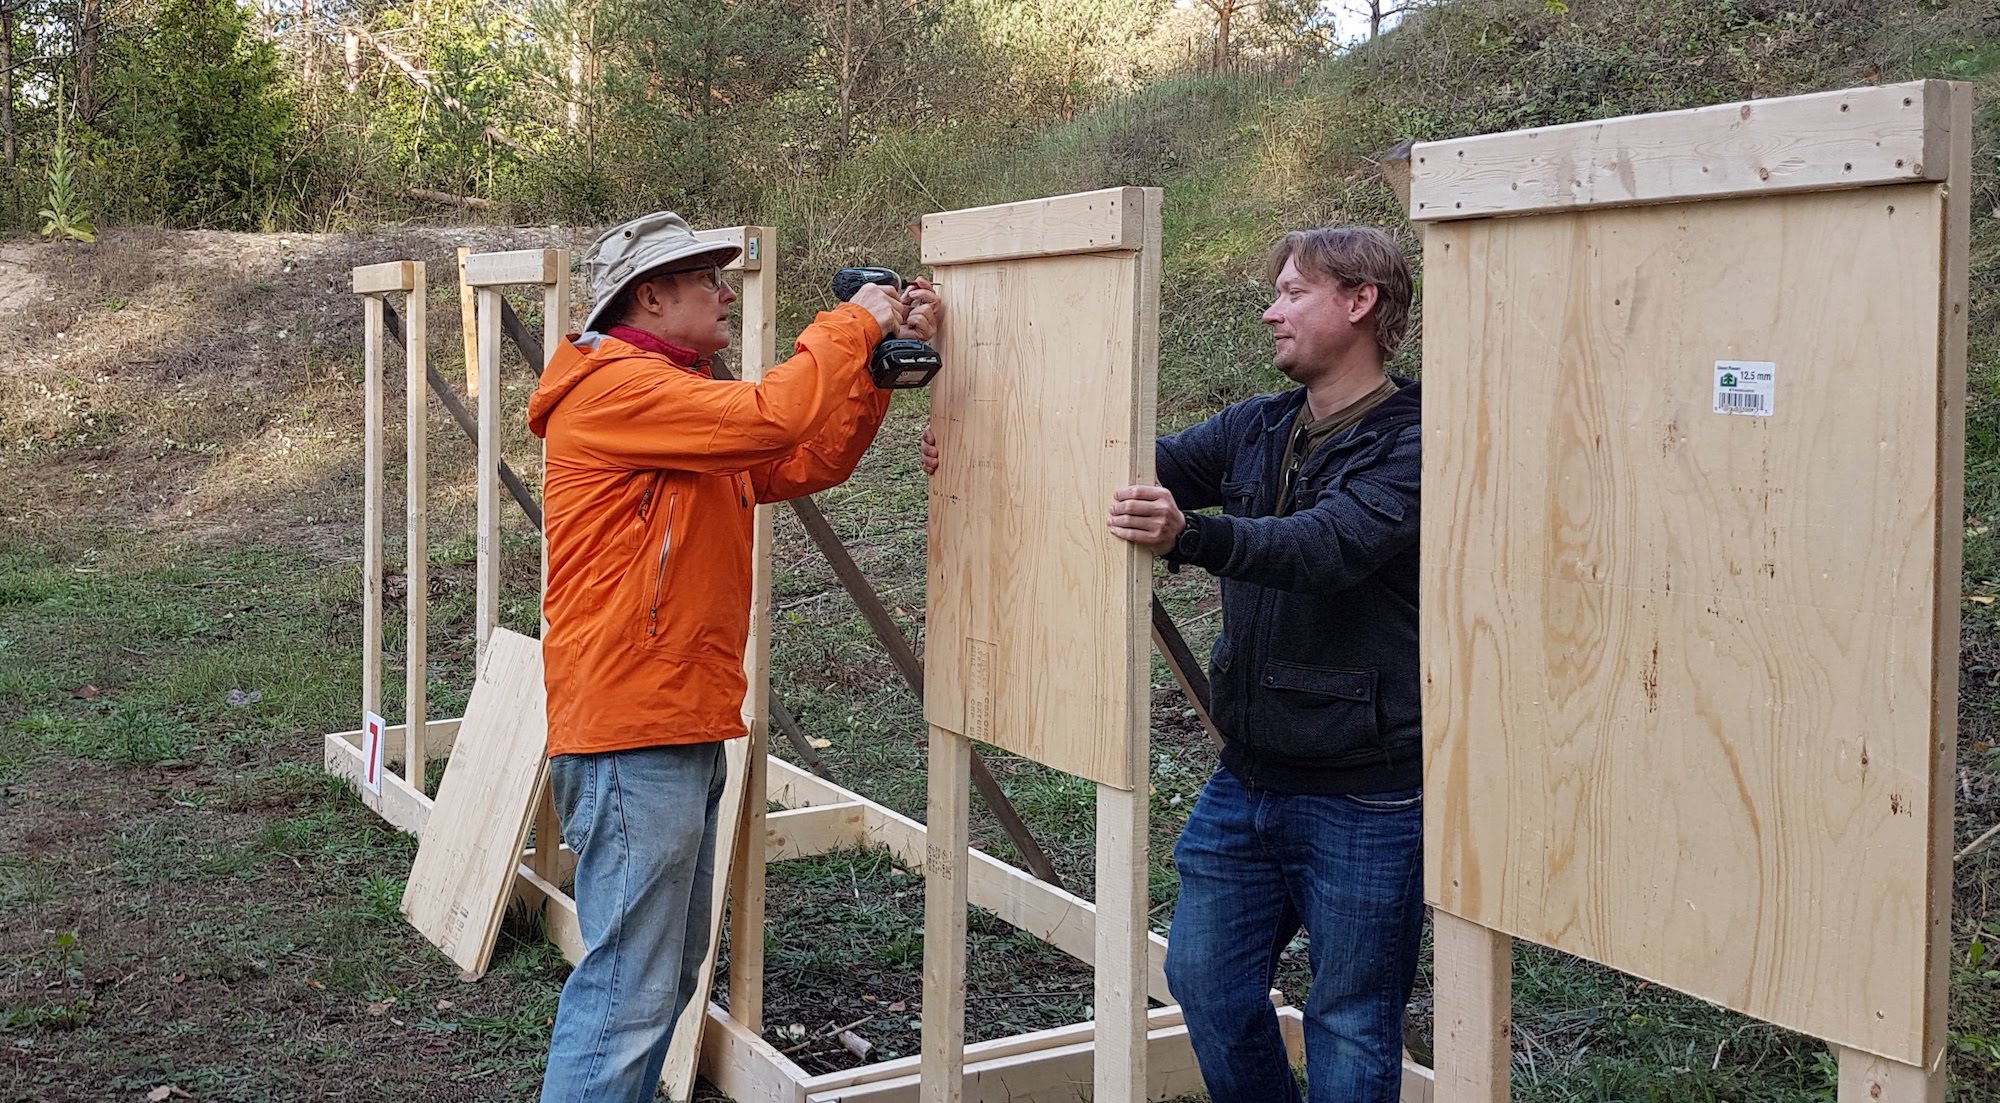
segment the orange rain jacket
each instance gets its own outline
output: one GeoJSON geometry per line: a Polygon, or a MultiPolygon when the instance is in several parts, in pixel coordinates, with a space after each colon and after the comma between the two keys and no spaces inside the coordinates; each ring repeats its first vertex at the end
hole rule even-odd
{"type": "Polygon", "coordinates": [[[864,308],[844,304],[818,317],[798,338],[795,354],[756,383],[722,380],[607,335],[588,347],[566,341],[545,371],[529,405],[529,426],[546,440],[545,522],[548,545],[544,654],[550,756],[742,737],[754,505],[810,494],[846,480],[879,429],[891,395],[873,385],[867,362],[881,330],[864,308]]]}

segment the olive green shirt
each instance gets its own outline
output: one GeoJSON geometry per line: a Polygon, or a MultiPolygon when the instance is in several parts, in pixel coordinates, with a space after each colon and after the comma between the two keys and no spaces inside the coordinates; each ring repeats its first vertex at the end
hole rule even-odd
{"type": "Polygon", "coordinates": [[[1281,479],[1276,500],[1277,516],[1285,516],[1292,512],[1290,497],[1296,477],[1305,460],[1324,443],[1356,426],[1365,415],[1398,390],[1394,381],[1385,377],[1379,386],[1348,405],[1321,418],[1313,419],[1309,402],[1301,405],[1290,429],[1281,467],[1281,479]]]}

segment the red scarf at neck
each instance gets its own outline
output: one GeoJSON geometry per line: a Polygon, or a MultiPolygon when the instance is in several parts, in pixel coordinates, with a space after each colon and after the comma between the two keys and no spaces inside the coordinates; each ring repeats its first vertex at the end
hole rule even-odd
{"type": "Polygon", "coordinates": [[[664,356],[677,366],[684,368],[707,368],[708,361],[693,349],[671,343],[641,329],[621,324],[610,327],[606,334],[643,350],[664,356]]]}

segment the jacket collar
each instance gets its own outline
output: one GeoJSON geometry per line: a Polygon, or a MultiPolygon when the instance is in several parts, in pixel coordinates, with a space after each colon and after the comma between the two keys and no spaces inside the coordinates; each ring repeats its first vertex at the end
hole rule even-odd
{"type": "Polygon", "coordinates": [[[707,367],[707,359],[702,357],[693,349],[666,341],[646,331],[630,326],[621,324],[610,326],[604,335],[616,338],[640,350],[663,356],[678,367],[687,368],[707,367]]]}
{"type": "MultiPolygon", "coordinates": [[[[1420,381],[1391,375],[1399,390],[1368,413],[1335,447],[1359,443],[1382,432],[1400,428],[1419,420],[1421,409],[1420,381]]],[[[1306,400],[1306,388],[1298,387],[1275,396],[1264,405],[1261,418],[1253,425],[1245,439],[1246,443],[1268,432],[1285,430],[1306,400]]]]}

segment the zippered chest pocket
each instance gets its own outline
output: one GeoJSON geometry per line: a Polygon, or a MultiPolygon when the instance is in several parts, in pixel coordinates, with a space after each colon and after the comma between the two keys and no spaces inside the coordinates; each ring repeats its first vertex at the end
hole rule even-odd
{"type": "Polygon", "coordinates": [[[644,483],[637,502],[627,523],[626,547],[634,549],[645,543],[649,523],[662,493],[665,473],[658,471],[643,474],[644,483]]]}
{"type": "Polygon", "coordinates": [[[668,491],[665,502],[658,508],[664,508],[666,513],[664,528],[652,566],[649,585],[643,587],[642,592],[647,600],[643,632],[649,641],[658,635],[661,606],[666,597],[667,571],[673,548],[680,496],[679,491],[668,491]]]}

